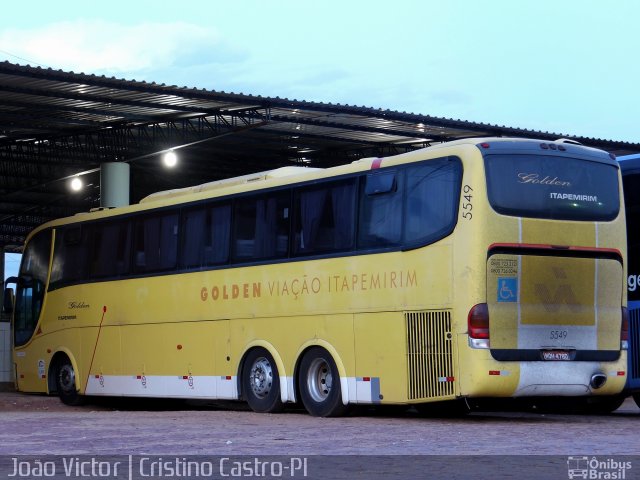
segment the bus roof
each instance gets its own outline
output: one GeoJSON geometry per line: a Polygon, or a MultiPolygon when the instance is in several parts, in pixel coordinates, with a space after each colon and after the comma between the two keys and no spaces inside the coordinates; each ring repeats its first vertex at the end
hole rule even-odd
{"type": "MultiPolygon", "coordinates": [[[[504,154],[527,154],[564,155],[568,155],[589,161],[608,164],[617,167],[618,164],[615,159],[615,155],[600,149],[586,146],[574,141],[565,139],[560,139],[551,142],[542,140],[498,137],[496,138],[475,138],[473,143],[479,147],[484,155],[493,152],[504,154]]],[[[443,145],[449,145],[456,142],[451,142],[443,145]]]]}
{"type": "Polygon", "coordinates": [[[182,188],[156,192],[141,199],[139,203],[144,203],[183,196],[185,195],[215,190],[226,187],[270,179],[292,176],[298,176],[323,169],[318,168],[314,168],[291,166],[239,176],[210,182],[199,185],[182,188]]]}
{"type": "Polygon", "coordinates": [[[621,169],[623,175],[636,174],[640,173],[640,154],[635,154],[631,155],[618,157],[621,169]]]}
{"type": "Polygon", "coordinates": [[[429,147],[382,158],[369,157],[357,160],[351,163],[325,169],[299,166],[289,166],[211,182],[184,188],[156,192],[141,199],[139,203],[112,209],[94,209],[89,212],[82,212],[70,217],[56,219],[36,227],[29,235],[52,225],[58,225],[73,222],[89,221],[112,216],[172,205],[177,203],[201,200],[209,195],[215,196],[238,193],[245,184],[249,188],[271,187],[275,181],[279,184],[281,179],[291,179],[295,182],[320,179],[371,168],[375,163],[379,166],[381,161],[385,165],[419,160],[423,151],[435,152],[457,146],[464,145],[482,150],[484,154],[489,152],[531,154],[543,152],[548,155],[569,155],[591,161],[619,165],[606,151],[562,140],[550,141],[512,137],[473,137],[435,144],[429,147]],[[548,147],[553,144],[562,148],[548,147]]]}

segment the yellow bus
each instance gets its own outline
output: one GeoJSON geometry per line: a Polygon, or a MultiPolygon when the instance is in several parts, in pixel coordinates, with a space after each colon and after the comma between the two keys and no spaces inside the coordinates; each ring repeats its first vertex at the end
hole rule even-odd
{"type": "Polygon", "coordinates": [[[201,399],[243,399],[256,412],[278,412],[289,402],[301,402],[312,416],[338,416],[352,404],[461,405],[474,398],[563,397],[600,399],[613,409],[626,380],[626,308],[625,223],[619,167],[612,154],[562,141],[491,138],[454,141],[391,157],[365,159],[330,169],[285,168],[152,195],[135,205],[86,213],[48,223],[34,230],[27,240],[18,279],[13,326],[15,374],[18,391],[57,393],[65,404],[77,404],[86,396],[167,397],[201,399]]]}

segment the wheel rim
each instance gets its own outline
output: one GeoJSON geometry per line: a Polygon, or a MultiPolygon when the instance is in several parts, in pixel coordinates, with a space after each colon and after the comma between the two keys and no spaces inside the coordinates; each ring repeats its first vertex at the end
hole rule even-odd
{"type": "Polygon", "coordinates": [[[308,371],[307,382],[307,389],[312,399],[316,402],[324,402],[331,393],[332,385],[332,375],[330,366],[327,361],[321,358],[316,358],[311,363],[308,371]]]}
{"type": "Polygon", "coordinates": [[[64,364],[61,368],[59,372],[59,379],[60,387],[64,393],[71,393],[76,391],[75,384],[75,373],[72,366],[68,364],[64,364]]]}
{"type": "Polygon", "coordinates": [[[250,387],[255,396],[259,398],[265,398],[270,393],[273,382],[273,369],[271,364],[265,357],[259,357],[252,365],[249,376],[249,381],[250,387]]]}

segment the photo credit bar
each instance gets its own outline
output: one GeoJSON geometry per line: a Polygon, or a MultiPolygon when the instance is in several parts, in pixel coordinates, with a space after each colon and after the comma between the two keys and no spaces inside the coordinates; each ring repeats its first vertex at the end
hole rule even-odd
{"type": "Polygon", "coordinates": [[[486,455],[302,455],[184,455],[72,455],[64,456],[42,455],[0,455],[0,479],[107,479],[137,480],[154,479],[216,479],[221,480],[238,478],[340,480],[471,479],[493,479],[517,476],[518,480],[559,479],[640,480],[640,469],[633,468],[640,463],[640,456],[612,456],[486,455]]]}

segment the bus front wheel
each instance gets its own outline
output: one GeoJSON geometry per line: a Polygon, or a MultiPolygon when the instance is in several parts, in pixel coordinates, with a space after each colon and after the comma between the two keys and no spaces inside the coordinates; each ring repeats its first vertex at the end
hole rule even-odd
{"type": "Polygon", "coordinates": [[[280,393],[280,380],[278,370],[274,360],[270,353],[266,350],[262,348],[257,348],[249,352],[244,362],[242,377],[244,396],[251,409],[256,412],[263,413],[276,413],[282,411],[284,407],[280,393]]]}
{"type": "Polygon", "coordinates": [[[71,362],[67,357],[60,360],[56,373],[56,383],[58,396],[64,404],[71,406],[78,406],[83,404],[85,400],[84,396],[80,395],[78,392],[75,371],[71,362]]]}
{"type": "Polygon", "coordinates": [[[347,406],[343,404],[341,391],[340,378],[335,362],[329,353],[322,348],[313,347],[306,353],[302,359],[298,376],[298,384],[303,405],[311,415],[323,417],[340,416],[346,412],[347,406]]]}

